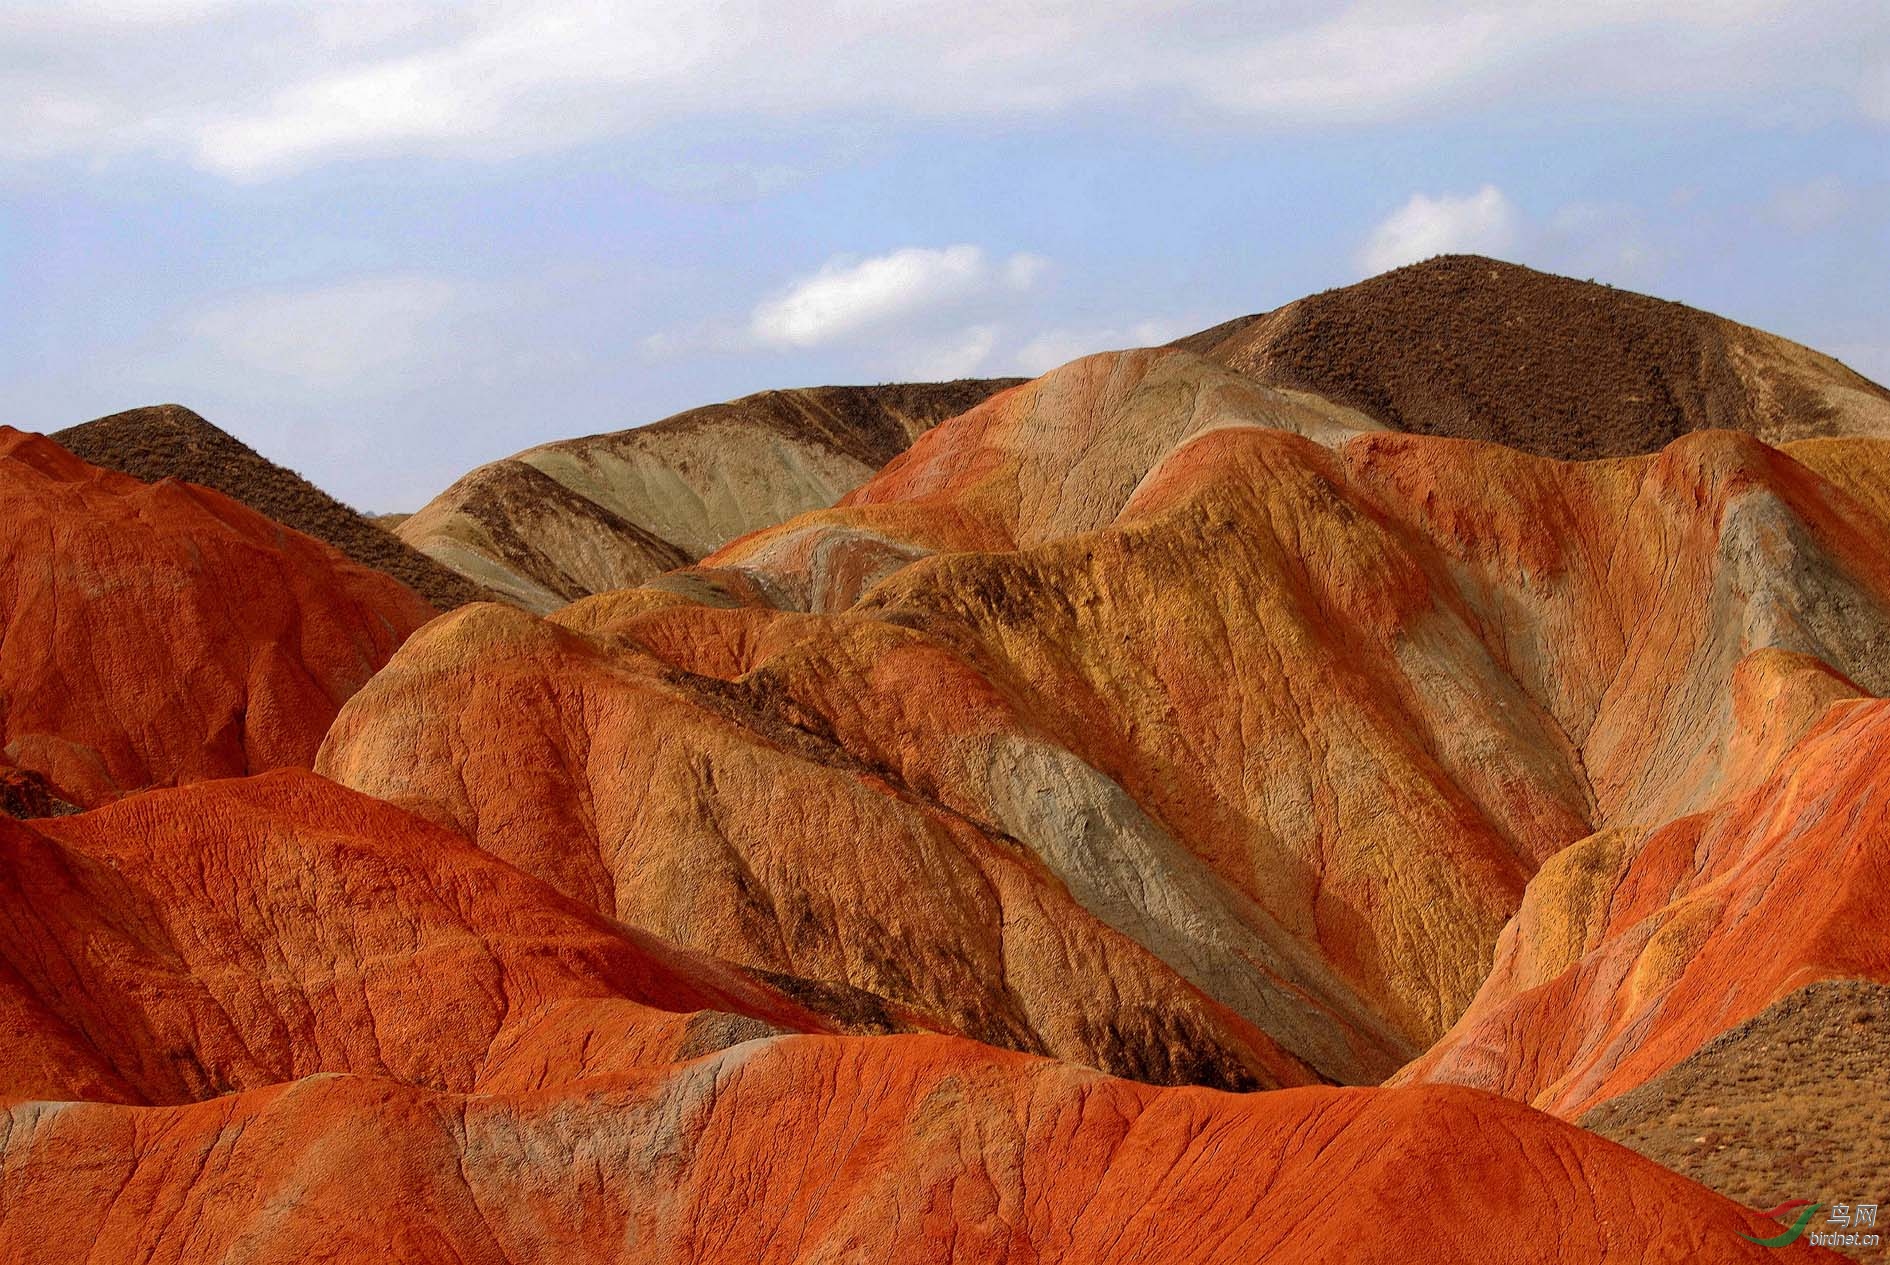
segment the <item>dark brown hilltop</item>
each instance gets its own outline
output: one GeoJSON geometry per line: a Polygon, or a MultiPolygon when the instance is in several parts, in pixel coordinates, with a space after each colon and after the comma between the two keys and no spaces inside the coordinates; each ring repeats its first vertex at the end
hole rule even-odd
{"type": "Polygon", "coordinates": [[[214,488],[277,522],[326,542],[357,562],[393,576],[442,610],[490,597],[476,585],[435,562],[291,470],[272,462],[191,410],[174,403],[124,411],[54,433],[51,438],[86,461],[151,483],[167,477],[214,488]]]}
{"type": "MultiPolygon", "coordinates": [[[[1890,987],[1867,979],[1825,980],[1791,993],[1754,1018],[1723,1033],[1664,1074],[1582,1115],[1579,1123],[1747,1206],[1764,1207],[1809,1194],[1874,1203],[1890,1170],[1883,1130],[1890,1113],[1890,987]]],[[[1890,1261],[1890,1251],[1852,1251],[1859,1260],[1890,1261]]]]}
{"type": "Polygon", "coordinates": [[[1654,453],[1682,434],[1710,428],[1741,430],[1771,442],[1890,428],[1890,391],[1810,348],[1678,303],[1478,256],[1449,254],[1295,301],[1273,311],[1224,323],[1175,343],[1271,384],[1307,390],[1362,411],[1393,430],[1496,442],[1562,460],[1654,453]]]}

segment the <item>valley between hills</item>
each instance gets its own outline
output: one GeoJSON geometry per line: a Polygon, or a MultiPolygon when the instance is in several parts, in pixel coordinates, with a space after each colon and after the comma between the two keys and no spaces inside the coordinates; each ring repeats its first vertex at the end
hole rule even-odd
{"type": "Polygon", "coordinates": [[[1748,1262],[1846,1260],[1765,1214],[1797,1198],[1876,1204],[1890,1177],[1890,391],[1815,350],[1689,307],[1474,256],[1443,256],[1157,346],[1090,355],[1035,378],[767,391],[610,434],[555,439],[471,470],[411,515],[364,516],[177,404],[136,409],[48,435],[0,432],[0,1260],[557,1262],[1748,1262]]]}

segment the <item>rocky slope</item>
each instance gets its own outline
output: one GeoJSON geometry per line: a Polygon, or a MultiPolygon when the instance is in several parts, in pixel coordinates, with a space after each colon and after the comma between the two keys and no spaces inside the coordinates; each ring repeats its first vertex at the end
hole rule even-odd
{"type": "MultiPolygon", "coordinates": [[[[797,725],[790,695],[691,671],[520,611],[485,605],[452,614],[426,629],[374,682],[370,697],[338,720],[320,759],[321,772],[459,830],[489,851],[608,916],[743,965],[858,988],[929,1016],[934,1026],[1016,1049],[1047,1052],[1145,1079],[1252,1087],[1310,1080],[1301,1062],[1072,895],[1055,871],[1004,831],[915,790],[895,769],[876,770],[833,740],[797,725]],[[385,756],[398,743],[407,753],[394,765],[385,756]]],[[[881,664],[917,692],[977,690],[965,710],[974,725],[988,690],[970,674],[881,643],[881,664]]]]}
{"type": "Polygon", "coordinates": [[[441,1090],[528,1089],[585,1077],[594,1061],[661,1059],[776,1030],[827,1030],[826,1022],[752,979],[605,921],[446,831],[299,770],[138,795],[107,808],[54,821],[0,824],[0,981],[11,1016],[0,1071],[0,1097],[182,1104],[322,1073],[358,1073],[441,1090]]]}
{"type": "Polygon", "coordinates": [[[1712,428],[1741,430],[1773,443],[1824,435],[1890,434],[1890,391],[1812,349],[1680,304],[1476,256],[1441,256],[1201,332],[1177,343],[1270,384],[1309,390],[1364,412],[1390,429],[1499,442],[1544,455],[1572,459],[1633,455],[1658,450],[1687,432],[1712,428]]]}
{"type": "Polygon", "coordinates": [[[219,493],[172,481],[150,484],[88,465],[48,439],[0,428],[0,761],[41,776],[55,798],[90,806],[139,788],[288,766],[307,766],[340,704],[371,677],[404,638],[435,612],[395,580],[347,561],[326,545],[283,528],[219,493]]]}
{"type": "Polygon", "coordinates": [[[491,595],[398,540],[392,533],[290,471],[271,462],[187,408],[170,404],[131,410],[55,432],[51,438],[89,463],[151,482],[173,478],[218,490],[270,519],[332,545],[357,563],[392,575],[441,610],[491,595]]]}
{"type": "Polygon", "coordinates": [[[1558,855],[1536,876],[1498,949],[1494,969],[1468,1012],[1447,1037],[1398,1078],[1403,1081],[1445,1080],[1491,1088],[1572,1118],[1660,1075],[1715,1038],[1809,983],[1846,977],[1890,982],[1890,926],[1878,906],[1890,880],[1890,829],[1886,769],[1890,769],[1890,702],[1872,699],[1835,705],[1757,788],[1649,832],[1618,830],[1597,835],[1558,855]]]}
{"type": "MultiPolygon", "coordinates": [[[[1767,1208],[1814,1191],[1834,1202],[1873,1203],[1881,1198],[1886,1162],[1882,1133],[1870,1123],[1890,1117],[1890,986],[1861,980],[1827,980],[1796,990],[1748,1021],[1717,1036],[1674,1067],[1580,1116],[1578,1122],[1750,1207],[1767,1208]]],[[[1890,1252],[1860,1247],[1845,1254],[1868,1261],[1890,1260],[1890,1252]]]]}
{"type": "MultiPolygon", "coordinates": [[[[1890,702],[1836,703],[1757,787],[1653,831],[1613,830],[1573,846],[1542,867],[1498,947],[1495,968],[1466,1015],[1444,1039],[1394,1079],[1399,1083],[1454,1082],[1494,1089],[1576,1121],[1754,1207],[1809,1196],[1828,1205],[1877,1204],[1890,1164],[1877,1121],[1890,1103],[1883,1086],[1890,1041],[1883,1000],[1890,991],[1890,932],[1879,906],[1890,872],[1890,826],[1884,818],[1890,702]]],[[[1879,1237],[1843,1247],[1855,1260],[1889,1260],[1879,1237]]],[[[1826,1211],[1812,1228],[1843,1234],[1826,1211]]]]}
{"type": "Polygon", "coordinates": [[[627,587],[698,558],[737,536],[831,503],[888,461],[927,428],[974,405],[1014,380],[966,380],[957,382],[770,391],[686,412],[643,427],[542,445],[472,471],[396,528],[403,541],[517,604],[542,613],[583,595],[627,587]]]}

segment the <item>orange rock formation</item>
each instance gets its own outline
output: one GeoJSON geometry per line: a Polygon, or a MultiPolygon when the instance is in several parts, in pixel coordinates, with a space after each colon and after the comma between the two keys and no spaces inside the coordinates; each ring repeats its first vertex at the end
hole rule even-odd
{"type": "Polygon", "coordinates": [[[1890,931],[1880,905],[1890,885],[1890,819],[1885,792],[1890,779],[1890,701],[1838,703],[1761,785],[1713,809],[1646,832],[1620,830],[1602,833],[1557,855],[1532,881],[1518,917],[1502,938],[1491,977],[1456,1028],[1398,1079],[1455,1081],[1490,1088],[1570,1118],[1659,1074],[1711,1039],[1807,984],[1826,979],[1890,979],[1890,931]]]}
{"type": "Polygon", "coordinates": [[[309,1259],[362,1262],[777,1262],[853,1259],[974,1262],[1387,1263],[1419,1256],[1477,1264],[1642,1265],[1837,1260],[1803,1241],[1778,1251],[1742,1239],[1776,1233],[1776,1225],[1611,1143],[1521,1106],[1461,1089],[1295,1090],[1241,1097],[1196,1089],[1160,1090],[945,1038],[783,1038],[560,1092],[460,1096],[356,1076],[312,1078],[185,1107],[139,1110],[100,1104],[20,1104],[6,1112],[4,1182],[0,1184],[0,1259],[59,1263],[110,1259],[291,1261],[309,1259]]]}
{"type": "Polygon", "coordinates": [[[272,522],[218,493],[170,480],[148,485],[86,464],[45,438],[0,429],[0,760],[44,776],[58,796],[88,806],[140,788],[310,763],[341,702],[368,680],[407,635],[433,616],[433,608],[391,578],[349,562],[330,548],[272,522]]]}
{"type": "Polygon", "coordinates": [[[147,793],[83,815],[27,823],[0,819],[0,1011],[9,1015],[0,1052],[0,1096],[158,1104],[187,1103],[321,1073],[357,1073],[445,1091],[523,1090],[780,1029],[827,1031],[827,1022],[741,974],[605,920],[446,831],[301,770],[147,793]]]}
{"type": "MultiPolygon", "coordinates": [[[[527,607],[473,602],[437,619],[413,594],[211,491],[104,474],[38,438],[0,431],[0,1031],[0,1261],[727,1261],[1630,1262],[1834,1260],[1806,1242],[1765,1247],[1783,1227],[1576,1125],[1588,1121],[1663,1157],[1768,1034],[1839,1033],[1853,1082],[1883,1043],[1866,1031],[1890,967],[1890,547],[1890,395],[1814,352],[1684,309],[1474,260],[1447,260],[1155,349],[1099,355],[997,393],[934,429],[893,391],[767,399],[818,456],[849,435],[885,440],[845,463],[809,457],[779,504],[723,504],[710,441],[746,415],[538,451],[548,462],[466,481],[427,527],[527,607]],[[643,521],[661,510],[696,532],[685,550],[643,521]],[[1515,324],[1560,307],[1568,319],[1531,340],[1515,324]],[[868,474],[839,504],[774,521],[868,474]]],[[[1739,1195],[1872,1171],[1867,1147],[1758,1175],[1693,1155],[1685,1169],[1739,1195]]],[[[1740,1118],[1776,1140],[1757,1089],[1740,1118]]]]}
{"type": "MultiPolygon", "coordinates": [[[[444,620],[415,641],[344,711],[320,757],[323,772],[444,822],[601,910],[730,960],[858,986],[937,1015],[950,1030],[1153,1079],[1222,1079],[1221,1062],[1190,1066],[1180,1050],[1211,1040],[1249,1074],[1271,1055],[1205,1002],[1230,1012],[1322,1077],[1378,1080],[1447,1031],[1483,984],[1499,934],[1542,862],[1600,828],[1658,824],[1751,781],[1825,700],[1889,685],[1890,576],[1878,503],[1748,435],[1703,431],[1649,457],[1567,464],[1492,445],[1376,432],[1355,415],[1238,377],[1182,350],[1095,356],[1004,394],[929,433],[843,503],[731,544],[694,571],[577,604],[547,622],[487,609],[444,620]],[[1126,1034],[1127,980],[1156,1018],[1126,1034]]],[[[1846,465],[1867,471],[1890,462],[1886,441],[1848,440],[1846,465]]]]}

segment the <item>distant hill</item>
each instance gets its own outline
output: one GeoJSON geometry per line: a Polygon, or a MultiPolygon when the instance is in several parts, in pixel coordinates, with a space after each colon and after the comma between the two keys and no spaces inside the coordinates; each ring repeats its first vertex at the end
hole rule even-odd
{"type": "Polygon", "coordinates": [[[768,391],[691,410],[642,427],[545,444],[475,469],[394,529],[405,542],[477,582],[541,613],[590,594],[634,586],[656,574],[694,561],[738,536],[776,524],[800,512],[825,507],[861,483],[928,429],[1023,380],[1005,379],[768,391]]]}
{"type": "Polygon", "coordinates": [[[168,404],[128,410],[56,432],[51,438],[84,460],[150,482],[169,477],[214,488],[275,521],[327,542],[355,561],[391,575],[443,610],[491,597],[474,584],[437,563],[290,470],[272,462],[188,408],[168,404]]]}
{"type": "Polygon", "coordinates": [[[1202,331],[1175,343],[1270,384],[1312,391],[1367,414],[1389,429],[1497,442],[1563,460],[1653,453],[1684,433],[1713,427],[1745,431],[1772,443],[1829,435],[1890,432],[1890,391],[1810,348],[1685,305],[1477,256],[1453,255],[1433,259],[1202,331]]]}

